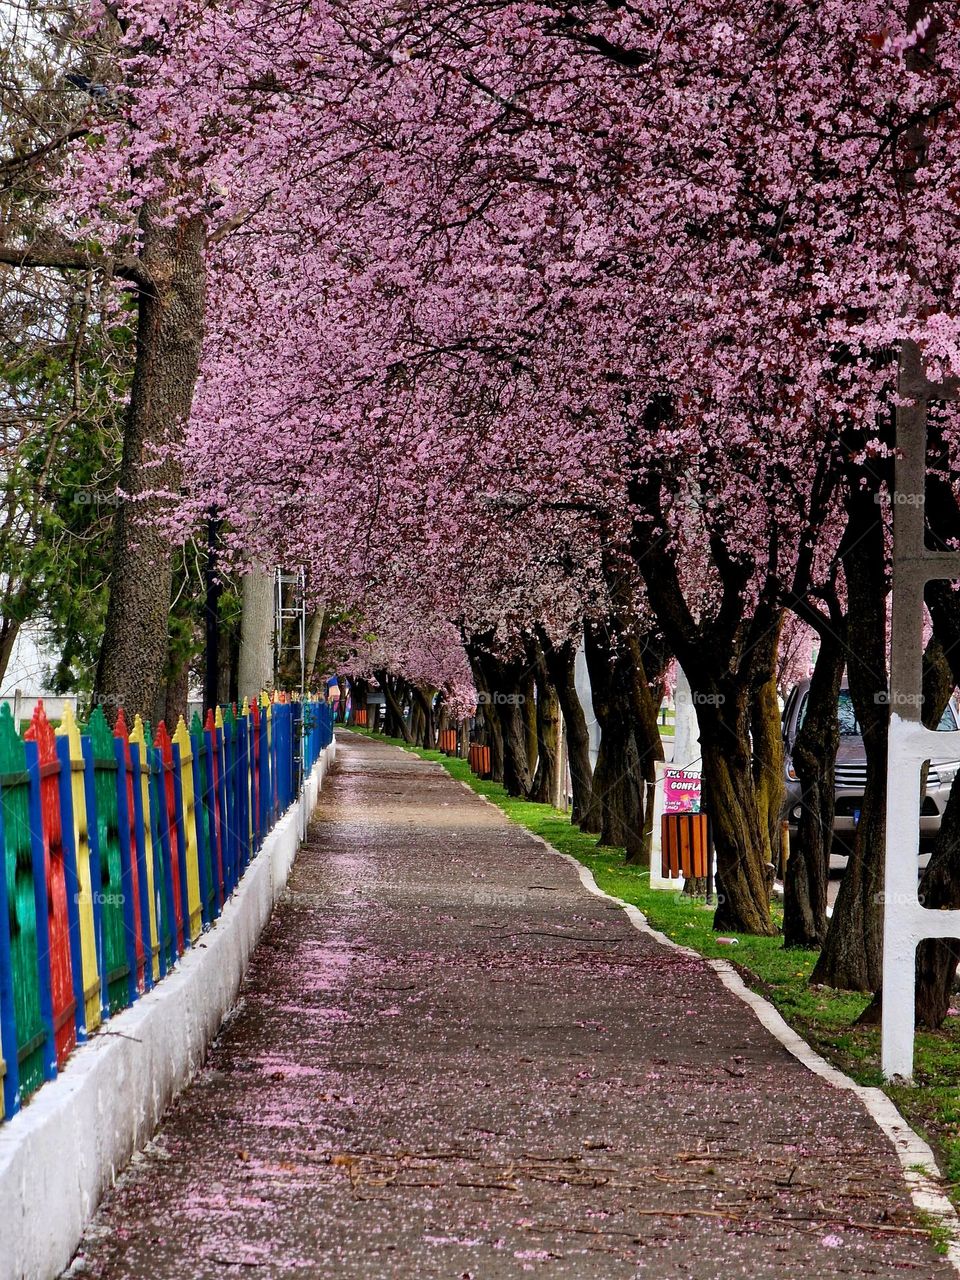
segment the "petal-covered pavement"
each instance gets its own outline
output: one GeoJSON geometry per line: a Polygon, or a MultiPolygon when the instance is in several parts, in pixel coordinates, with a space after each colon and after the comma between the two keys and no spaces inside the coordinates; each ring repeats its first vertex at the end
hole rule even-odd
{"type": "Polygon", "coordinates": [[[72,1273],[122,1280],[192,1280],[228,1276],[361,1277],[689,1277],[952,1277],[914,1215],[894,1151],[854,1097],[811,1074],[786,1052],[705,965],[665,949],[633,927],[619,907],[586,893],[572,864],[552,854],[433,765],[381,743],[342,733],[337,764],[283,898],[258,947],[241,996],[195,1082],[173,1106],[155,1140],[107,1197],[85,1239],[72,1273]]]}

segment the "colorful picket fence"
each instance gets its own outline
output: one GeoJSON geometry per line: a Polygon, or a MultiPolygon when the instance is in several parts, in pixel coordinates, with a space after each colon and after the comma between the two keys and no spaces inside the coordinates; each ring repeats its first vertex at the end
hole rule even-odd
{"type": "Polygon", "coordinates": [[[82,732],[69,708],[55,731],[40,704],[21,738],[6,704],[0,708],[0,1119],[9,1118],[44,1081],[53,1078],[71,1053],[99,1024],[149,991],[217,918],[267,834],[299,794],[303,781],[333,737],[333,706],[328,702],[261,696],[251,704],[215,710],[187,725],[181,718],[172,736],[162,721],[155,732],[137,716],[131,728],[121,711],[112,730],[99,707],[82,732]]]}

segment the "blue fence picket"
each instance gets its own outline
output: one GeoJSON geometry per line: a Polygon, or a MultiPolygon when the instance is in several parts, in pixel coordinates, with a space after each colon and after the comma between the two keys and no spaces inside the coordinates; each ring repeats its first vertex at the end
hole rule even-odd
{"type": "Polygon", "coordinates": [[[235,777],[238,866],[238,874],[241,875],[248,865],[250,857],[250,782],[247,729],[247,717],[241,715],[235,722],[234,729],[236,737],[236,760],[235,777]]]}
{"type": "Polygon", "coordinates": [[[19,1109],[20,1093],[18,1049],[12,957],[10,943],[10,914],[7,888],[6,857],[2,806],[0,806],[0,1057],[3,1061],[2,1089],[3,1111],[4,1118],[10,1118],[19,1109]]]}
{"type": "MultiPolygon", "coordinates": [[[[33,1089],[57,1074],[54,1006],[50,966],[51,942],[59,946],[67,933],[78,1040],[86,1038],[80,879],[74,820],[73,770],[82,768],[87,838],[89,842],[93,932],[103,1020],[134,1001],[172,968],[190,940],[186,826],[180,746],[174,742],[169,761],[159,746],[112,732],[98,711],[94,731],[79,735],[80,754],[72,760],[68,736],[56,738],[56,760],[42,767],[59,772],[54,804],[61,820],[67,912],[51,920],[48,910],[40,763],[36,742],[22,740],[11,723],[4,726],[8,764],[0,779],[0,1120],[9,1119],[33,1089]],[[17,912],[27,926],[27,952],[22,956],[24,929],[17,930],[19,951],[14,956],[11,923],[17,912]],[[21,1017],[22,972],[34,996],[21,1017]],[[111,917],[106,918],[104,893],[107,874],[111,917]],[[157,973],[153,973],[153,938],[158,944],[157,973]],[[172,772],[172,804],[167,783],[172,772]],[[178,882],[182,902],[174,898],[178,882]]],[[[290,806],[332,736],[332,712],[327,702],[309,697],[302,701],[278,701],[240,715],[228,708],[221,728],[211,716],[204,726],[196,716],[190,730],[202,921],[206,927],[214,921],[268,832],[290,806]]]]}
{"type": "Polygon", "coordinates": [[[191,765],[194,799],[202,914],[202,921],[205,926],[211,924],[219,913],[216,900],[215,879],[209,841],[208,819],[204,781],[203,757],[206,749],[203,732],[199,727],[199,717],[195,717],[190,731],[191,749],[191,765]]]}
{"type": "MultiPolygon", "coordinates": [[[[134,890],[132,866],[137,852],[131,845],[131,824],[128,803],[126,768],[126,745],[122,738],[113,738],[116,763],[117,807],[121,864],[122,905],[125,943],[128,967],[128,1002],[132,1004],[138,997],[138,958],[136,913],[141,909],[134,890]]],[[[144,973],[148,966],[144,962],[144,973]]]]}

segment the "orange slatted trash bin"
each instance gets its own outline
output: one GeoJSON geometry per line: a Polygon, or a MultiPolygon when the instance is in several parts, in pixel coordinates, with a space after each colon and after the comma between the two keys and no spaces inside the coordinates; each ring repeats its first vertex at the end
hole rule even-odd
{"type": "Polygon", "coordinates": [[[707,813],[675,813],[661,815],[661,873],[664,878],[676,878],[695,879],[707,877],[709,857],[709,823],[707,813]]]}

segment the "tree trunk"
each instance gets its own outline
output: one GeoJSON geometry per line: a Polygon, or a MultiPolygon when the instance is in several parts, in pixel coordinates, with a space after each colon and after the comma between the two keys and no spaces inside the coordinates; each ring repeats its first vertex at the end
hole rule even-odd
{"type": "Polygon", "coordinates": [[[492,713],[492,692],[488,685],[488,678],[479,650],[470,642],[465,642],[465,648],[472,673],[478,699],[475,717],[475,729],[477,741],[490,747],[491,780],[502,783],[504,776],[504,761],[503,740],[498,720],[492,713]]]}
{"type": "Polygon", "coordinates": [[[516,659],[498,659],[492,652],[492,635],[471,636],[466,646],[487,723],[494,728],[490,750],[496,779],[498,763],[502,768],[502,782],[509,795],[526,798],[529,794],[531,781],[529,763],[528,727],[525,707],[527,694],[523,691],[528,679],[525,663],[516,659]]]}
{"type": "Polygon", "coordinates": [[[784,884],[784,947],[820,948],[825,936],[830,847],[832,843],[835,802],[835,766],[839,744],[838,701],[845,661],[842,638],[826,631],[822,634],[819,654],[811,680],[804,719],[792,748],[791,761],[801,784],[801,809],[795,846],[791,851],[784,884]]]}
{"type": "Polygon", "coordinates": [[[863,735],[867,764],[863,803],[853,846],[819,958],[810,981],[839,988],[873,992],[880,986],[882,959],[882,903],[886,789],[888,706],[885,603],[887,591],[883,521],[872,488],[863,488],[853,482],[848,496],[848,524],[841,553],[847,588],[848,650],[847,665],[849,691],[863,735]]]}
{"type": "Polygon", "coordinates": [[[5,676],[16,640],[20,630],[21,624],[17,619],[5,615],[0,621],[0,682],[5,676]]]}
{"type": "Polygon", "coordinates": [[[424,714],[422,705],[415,696],[411,704],[410,721],[410,731],[412,743],[421,748],[424,744],[424,714]]]}
{"type": "Polygon", "coordinates": [[[324,608],[320,608],[308,615],[305,640],[305,665],[304,682],[306,687],[310,688],[324,631],[326,619],[326,612],[324,608]]]}
{"type": "Polygon", "coordinates": [[[364,711],[368,708],[369,681],[359,677],[351,677],[349,681],[351,700],[351,720],[355,722],[356,711],[364,711]]]}
{"type": "Polygon", "coordinates": [[[503,763],[504,773],[503,784],[509,795],[522,798],[529,797],[531,781],[529,764],[530,752],[530,740],[526,709],[527,696],[522,690],[521,682],[517,680],[511,683],[508,678],[506,664],[501,665],[502,676],[497,685],[506,700],[495,707],[495,714],[500,722],[503,746],[503,763]]]}
{"type": "Polygon", "coordinates": [[[531,788],[530,798],[536,802],[554,804],[560,770],[560,734],[559,730],[560,710],[557,693],[549,677],[543,653],[537,640],[533,638],[528,648],[535,675],[536,697],[537,768],[531,788]]]}
{"type": "Polygon", "coordinates": [[[582,827],[590,805],[592,782],[592,770],[589,747],[589,734],[583,709],[576,691],[575,680],[576,645],[571,637],[556,646],[552,643],[544,628],[538,627],[538,637],[546,666],[557,695],[563,717],[572,790],[571,820],[582,827]]]}
{"type": "Polygon", "coordinates": [[[429,689],[425,691],[418,686],[414,685],[412,691],[416,712],[416,727],[413,732],[414,741],[418,746],[432,750],[436,744],[434,730],[433,697],[434,691],[429,689]]]}
{"type": "Polygon", "coordinates": [[[777,657],[782,621],[782,613],[779,620],[759,641],[752,656],[752,665],[755,673],[751,701],[752,766],[765,860],[776,868],[781,866],[781,823],[785,794],[783,745],[781,719],[777,693],[777,657]]]}
{"type": "Polygon", "coordinates": [[[592,785],[592,810],[588,820],[599,827],[601,844],[624,848],[627,861],[640,862],[644,853],[644,811],[645,791],[643,769],[635,734],[633,682],[646,677],[634,667],[630,650],[615,619],[589,619],[585,626],[585,653],[590,679],[594,710],[601,732],[599,749],[592,785]]]}
{"type": "Polygon", "coordinates": [[[691,685],[699,723],[702,758],[703,807],[710,817],[717,864],[717,887],[718,903],[713,928],[772,937],[776,931],[770,917],[768,879],[764,857],[765,844],[756,798],[750,748],[751,685],[748,673],[740,670],[715,687],[699,687],[691,675],[691,685]]]}
{"type": "Polygon", "coordinates": [[[386,671],[382,670],[375,673],[377,679],[384,694],[386,709],[386,717],[385,730],[387,736],[400,737],[408,744],[412,744],[412,736],[404,715],[403,707],[397,696],[397,691],[391,682],[391,678],[386,671]]]}
{"type": "Polygon", "coordinates": [[[525,672],[519,683],[520,705],[522,709],[526,730],[527,751],[526,749],[527,769],[531,779],[536,769],[538,760],[538,729],[534,674],[525,672]]]}
{"type": "MultiPolygon", "coordinates": [[[[180,466],[170,454],[156,455],[153,447],[178,444],[191,409],[202,343],[205,287],[204,227],[196,218],[167,229],[155,221],[156,210],[147,206],[140,220],[143,239],[141,262],[150,282],[139,288],[135,369],[123,445],[119,488],[133,497],[155,489],[176,493],[180,486],[180,466]]],[[[114,714],[122,704],[129,715],[152,713],[165,668],[172,579],[172,557],[169,535],[155,524],[155,516],[167,508],[169,500],[155,499],[133,502],[128,499],[120,504],[115,517],[115,539],[106,619],[95,684],[96,698],[114,714]]]]}
{"type": "Polygon", "coordinates": [[[237,630],[233,629],[223,634],[218,648],[217,703],[225,705],[235,703],[238,694],[239,634],[237,630]]]}
{"type": "Polygon", "coordinates": [[[187,720],[189,685],[189,660],[184,660],[176,670],[170,674],[166,683],[163,713],[163,718],[171,734],[175,731],[180,716],[187,720]]]}
{"type": "MultiPolygon", "coordinates": [[[[630,543],[634,561],[642,574],[657,621],[689,681],[700,728],[704,806],[711,819],[718,870],[718,908],[714,918],[714,928],[771,936],[776,933],[770,915],[767,867],[751,759],[750,716],[753,650],[779,618],[770,598],[763,597],[747,612],[751,573],[748,563],[731,556],[719,536],[709,544],[721,588],[714,615],[698,619],[687,601],[676,558],[651,519],[636,518],[630,543]]],[[[639,512],[660,512],[663,499],[661,480],[655,475],[632,473],[628,479],[629,494],[639,512]]],[[[655,407],[658,413],[670,410],[666,404],[655,407]]]]}
{"type": "Polygon", "coordinates": [[[238,687],[243,697],[254,697],[262,691],[272,691],[274,680],[274,580],[272,575],[260,568],[254,568],[242,578],[241,628],[238,673],[238,687]]]}

